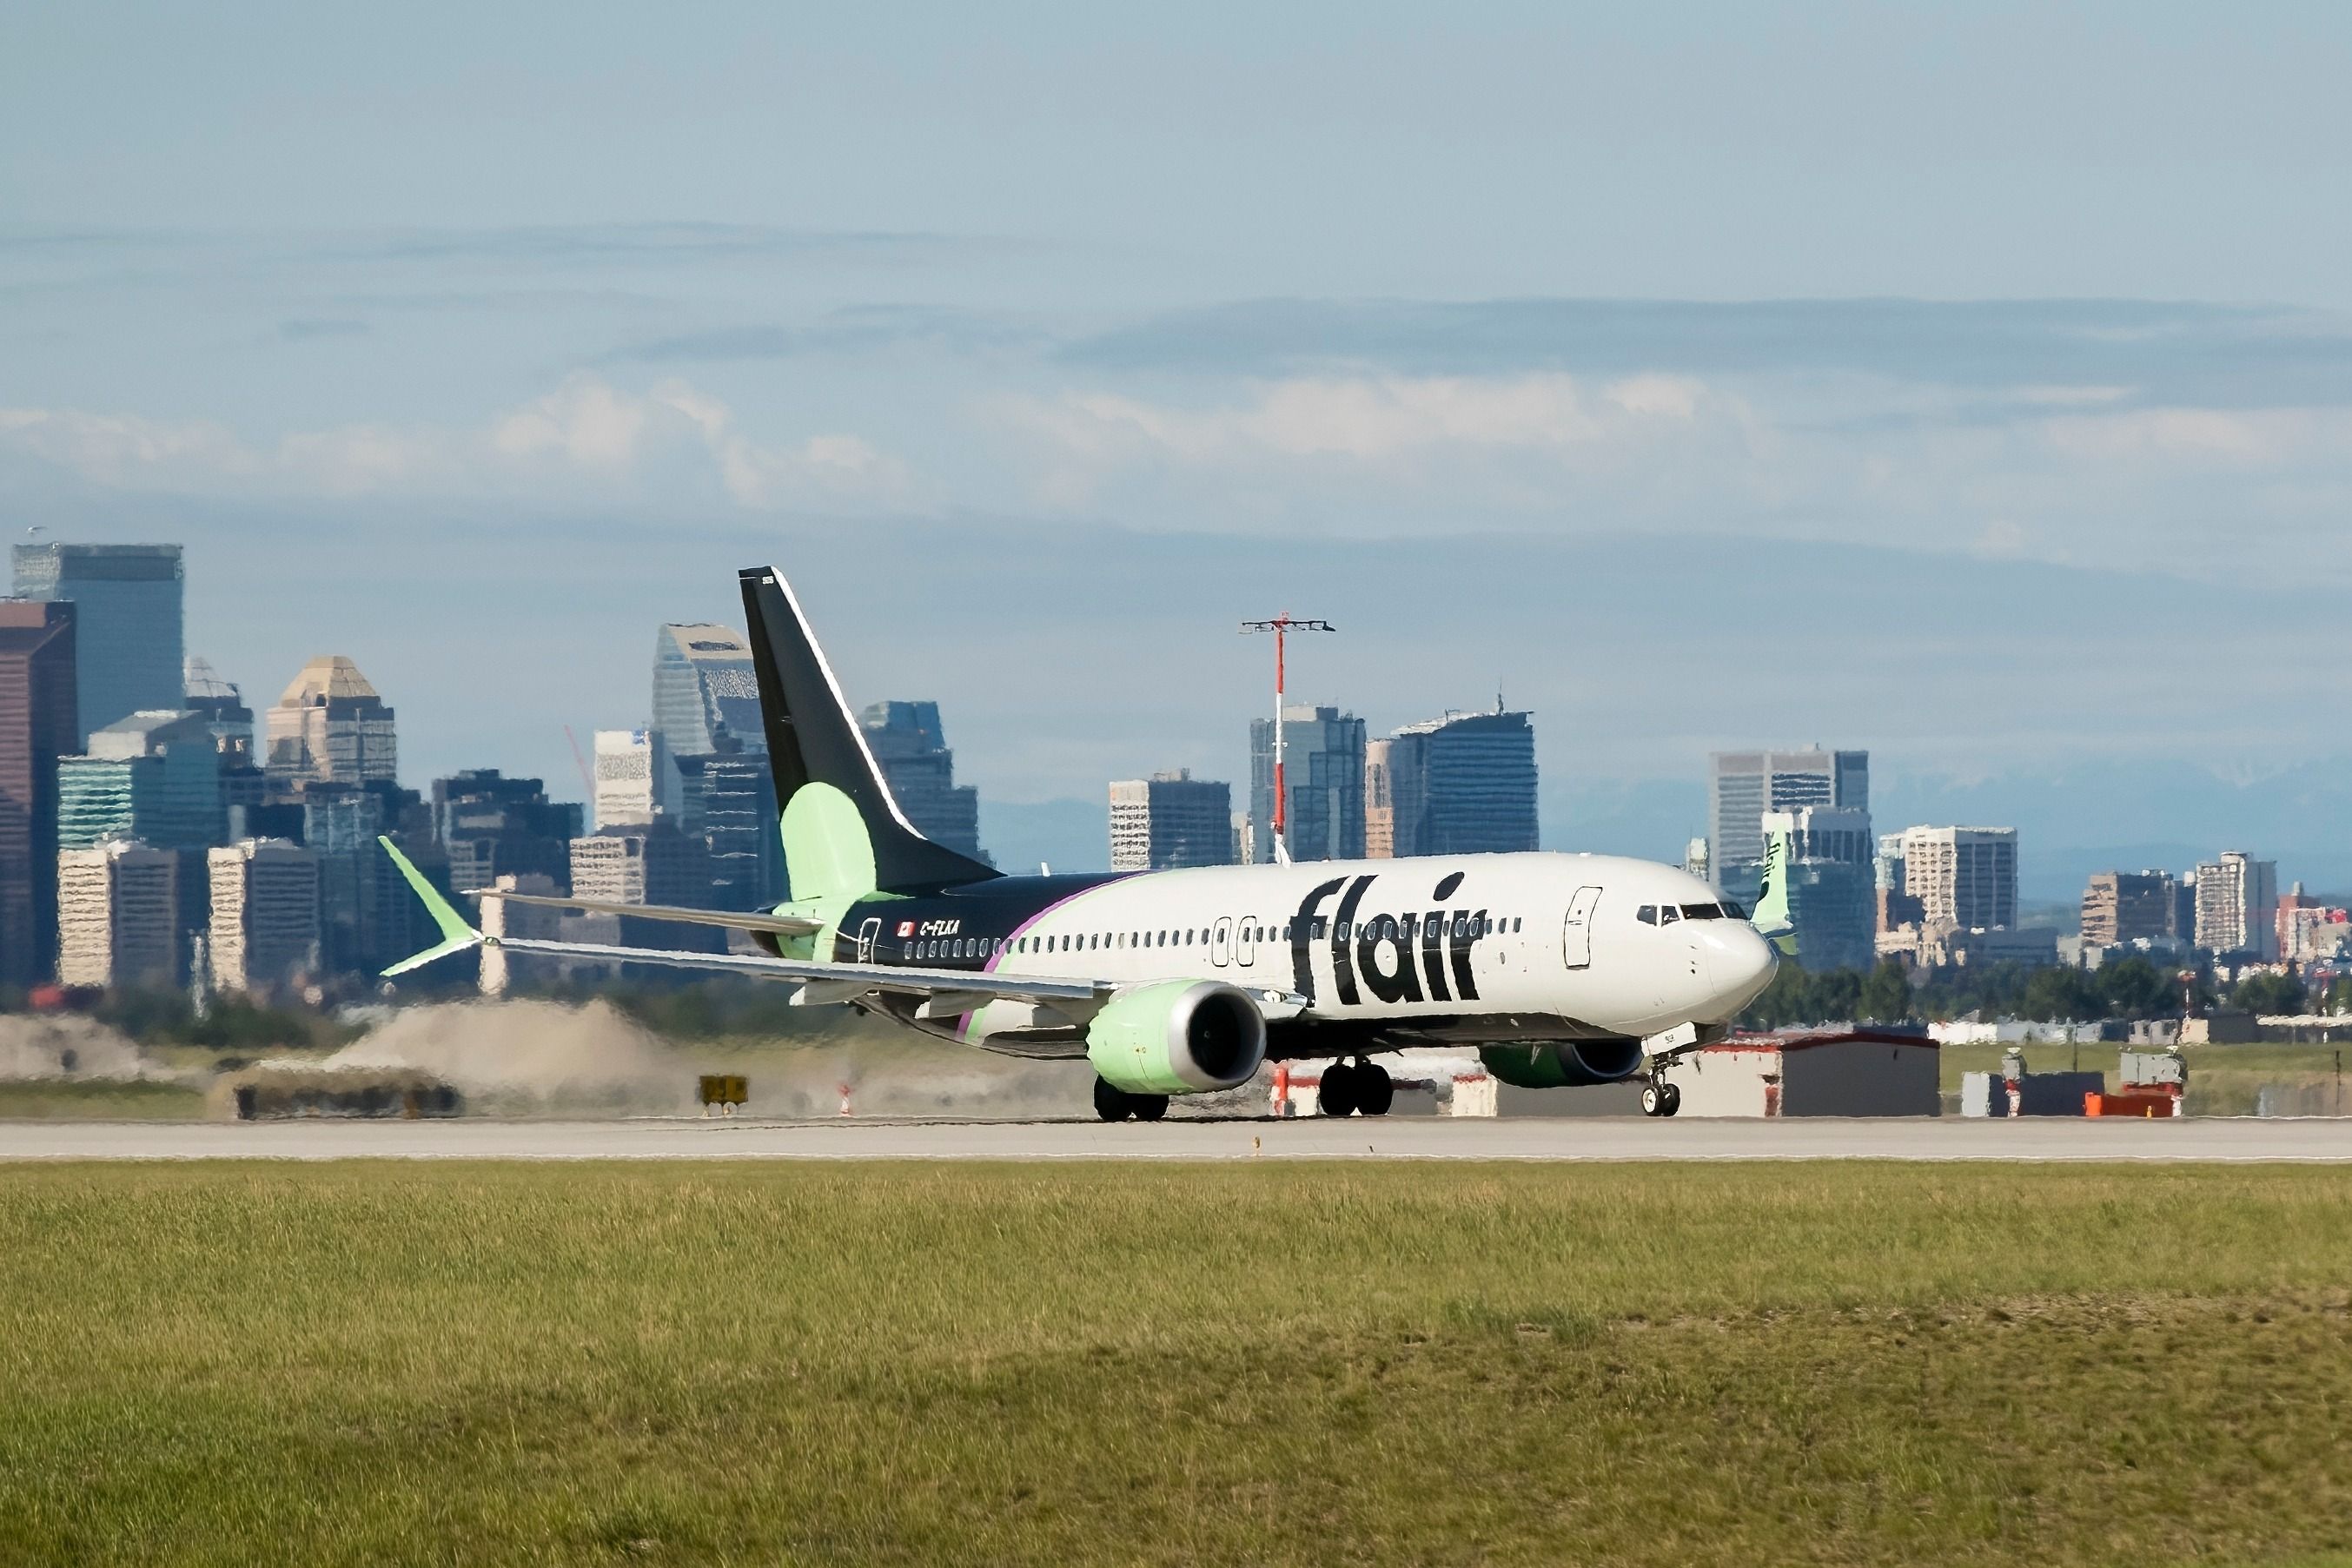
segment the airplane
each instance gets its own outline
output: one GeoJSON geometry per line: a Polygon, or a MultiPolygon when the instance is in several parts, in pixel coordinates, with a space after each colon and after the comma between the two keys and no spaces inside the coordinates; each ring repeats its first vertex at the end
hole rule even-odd
{"type": "Polygon", "coordinates": [[[1666,864],[1598,854],[1529,852],[1075,874],[1008,875],[926,838],[899,810],[786,579],[772,566],[740,572],[791,896],[766,913],[733,913],[487,891],[504,901],[745,931],[758,954],[685,952],[486,935],[459,914],[387,838],[380,841],[440,928],[441,943],[383,971],[393,977],[477,946],[743,974],[798,984],[798,1005],[846,1004],[933,1036],[1009,1055],[1086,1059],[1095,1070],[1094,1107],[1104,1121],[1160,1120],[1173,1096],[1229,1091],[1249,1082],[1266,1061],[1328,1060],[1318,1092],[1322,1114],[1387,1113],[1395,1084],[1375,1057],[1414,1047],[1472,1047],[1501,1082],[1535,1088],[1604,1084],[1643,1075],[1643,1111],[1672,1116],[1680,1098],[1663,1069],[1678,1055],[1718,1040],[1772,979],[1779,956],[1742,910],[1697,877],[1666,864]]]}

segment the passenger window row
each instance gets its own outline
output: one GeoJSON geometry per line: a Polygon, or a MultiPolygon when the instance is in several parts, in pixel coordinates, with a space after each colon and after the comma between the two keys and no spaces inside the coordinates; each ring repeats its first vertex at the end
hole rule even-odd
{"type": "MultiPolygon", "coordinates": [[[[1213,940],[1210,928],[1179,928],[1144,932],[1078,933],[1011,938],[956,938],[923,940],[908,944],[903,952],[909,961],[985,958],[1007,952],[1023,955],[1063,952],[1204,946],[1213,940]]],[[[1399,916],[1381,915],[1361,922],[1338,922],[1336,931],[1327,916],[1312,920],[1309,939],[1319,941],[1335,935],[1338,940],[1410,940],[1421,934],[1424,924],[1418,915],[1399,916]]],[[[1522,931],[1523,918],[1458,915],[1435,922],[1441,931],[1460,941],[1522,931]]],[[[1233,939],[1244,944],[1292,940],[1297,923],[1292,920],[1278,927],[1251,924],[1237,927],[1233,939]]],[[[1653,920],[1655,911],[1645,905],[1641,918],[1653,920]]]]}

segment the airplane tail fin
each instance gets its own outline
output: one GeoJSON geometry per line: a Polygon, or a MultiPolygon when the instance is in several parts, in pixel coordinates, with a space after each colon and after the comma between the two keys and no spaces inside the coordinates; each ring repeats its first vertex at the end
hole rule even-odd
{"type": "Polygon", "coordinates": [[[901,814],[783,574],[772,567],[746,569],[739,572],[793,896],[795,901],[962,884],[995,878],[1000,873],[924,837],[901,814]]]}
{"type": "Polygon", "coordinates": [[[1790,911],[1788,883],[1789,865],[1793,853],[1790,837],[1785,831],[1768,833],[1763,874],[1751,920],[1759,931],[1783,956],[1795,957],[1798,954],[1798,941],[1790,911]]]}

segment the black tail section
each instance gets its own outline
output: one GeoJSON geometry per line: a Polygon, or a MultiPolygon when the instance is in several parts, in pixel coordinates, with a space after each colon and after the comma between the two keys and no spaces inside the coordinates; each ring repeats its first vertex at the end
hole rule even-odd
{"type": "Polygon", "coordinates": [[[819,782],[839,790],[854,803],[870,841],[877,887],[887,891],[915,890],[985,881],[1001,873],[925,838],[900,813],[784,577],[773,567],[740,570],[740,578],[779,811],[805,786],[819,782]]]}

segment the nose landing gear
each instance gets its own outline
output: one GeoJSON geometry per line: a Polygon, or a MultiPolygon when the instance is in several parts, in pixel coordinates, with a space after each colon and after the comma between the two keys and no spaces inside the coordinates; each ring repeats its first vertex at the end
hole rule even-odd
{"type": "Polygon", "coordinates": [[[1654,1117],[1673,1117],[1679,1109],[1681,1095],[1678,1086],[1654,1074],[1644,1083],[1641,1092],[1641,1103],[1643,1114],[1654,1117]]]}

